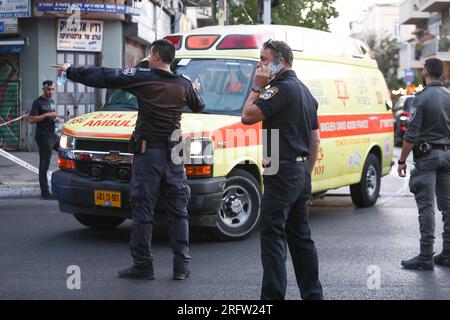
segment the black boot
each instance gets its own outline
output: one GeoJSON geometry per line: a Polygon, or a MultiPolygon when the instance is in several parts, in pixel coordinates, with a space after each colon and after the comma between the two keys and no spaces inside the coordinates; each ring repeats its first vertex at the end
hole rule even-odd
{"type": "Polygon", "coordinates": [[[173,279],[176,280],[184,280],[189,277],[190,277],[191,273],[187,265],[174,265],[173,272],[173,279]]]}
{"type": "Polygon", "coordinates": [[[434,257],[434,263],[437,265],[448,267],[450,267],[450,253],[444,252],[443,252],[438,255],[434,257]]]}
{"type": "Polygon", "coordinates": [[[400,263],[405,269],[418,270],[433,270],[434,268],[432,256],[427,256],[420,254],[420,255],[413,258],[409,260],[404,260],[400,263]]]}
{"type": "Polygon", "coordinates": [[[131,267],[127,269],[121,270],[118,272],[120,278],[130,279],[151,280],[155,279],[153,268],[153,264],[151,262],[150,264],[142,265],[134,265],[131,267]]]}
{"type": "Polygon", "coordinates": [[[52,195],[54,194],[48,193],[45,193],[41,194],[41,200],[56,200],[56,198],[52,195]]]}

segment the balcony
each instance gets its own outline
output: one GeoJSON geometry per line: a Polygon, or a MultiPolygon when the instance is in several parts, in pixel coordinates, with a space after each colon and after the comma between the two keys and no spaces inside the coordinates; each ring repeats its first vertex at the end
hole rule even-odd
{"type": "Polygon", "coordinates": [[[415,25],[424,24],[426,23],[430,15],[431,14],[427,12],[423,12],[419,11],[418,0],[406,0],[401,3],[399,10],[400,12],[400,16],[399,20],[400,24],[407,25],[411,24],[415,25]]]}
{"type": "Polygon", "coordinates": [[[450,6],[450,0],[417,0],[417,2],[421,11],[430,12],[441,12],[449,8],[450,6]]]}
{"type": "Polygon", "coordinates": [[[450,61],[450,35],[440,35],[434,39],[428,40],[423,43],[421,47],[421,54],[423,60],[429,57],[435,57],[440,59],[444,61],[450,61]]]}

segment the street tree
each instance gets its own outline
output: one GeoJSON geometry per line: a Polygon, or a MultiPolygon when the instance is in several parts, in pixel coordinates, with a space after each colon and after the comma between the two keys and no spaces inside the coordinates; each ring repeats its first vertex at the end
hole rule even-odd
{"type": "Polygon", "coordinates": [[[385,78],[389,88],[392,89],[396,89],[400,86],[400,82],[397,76],[397,71],[399,67],[399,50],[397,46],[397,41],[389,35],[384,35],[380,37],[372,33],[365,36],[365,41],[370,48],[371,49],[373,58],[375,58],[381,71],[385,78]]]}
{"type": "MultiPolygon", "coordinates": [[[[335,0],[279,0],[277,6],[272,9],[272,23],[274,24],[298,26],[316,29],[325,31],[329,31],[329,19],[338,17],[338,13],[335,7],[335,0]]],[[[258,23],[258,0],[242,0],[232,2],[231,11],[231,24],[254,24],[258,23]]]]}

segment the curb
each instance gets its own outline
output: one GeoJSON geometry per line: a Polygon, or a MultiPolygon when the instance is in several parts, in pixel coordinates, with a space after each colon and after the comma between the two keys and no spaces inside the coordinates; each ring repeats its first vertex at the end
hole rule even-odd
{"type": "Polygon", "coordinates": [[[40,190],[39,186],[21,185],[23,186],[10,186],[6,185],[4,186],[0,186],[0,199],[4,199],[25,198],[29,198],[40,197],[40,190]]]}

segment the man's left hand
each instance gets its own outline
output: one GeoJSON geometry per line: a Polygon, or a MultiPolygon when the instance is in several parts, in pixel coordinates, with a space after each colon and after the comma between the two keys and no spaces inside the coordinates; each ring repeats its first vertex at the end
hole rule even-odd
{"type": "Polygon", "coordinates": [[[398,165],[398,173],[401,178],[405,178],[407,176],[406,172],[407,168],[407,165],[405,164],[400,164],[402,165],[398,165]]]}
{"type": "Polygon", "coordinates": [[[197,91],[197,93],[199,93],[201,89],[201,84],[199,79],[197,78],[192,84],[195,91],[197,91]]]}

